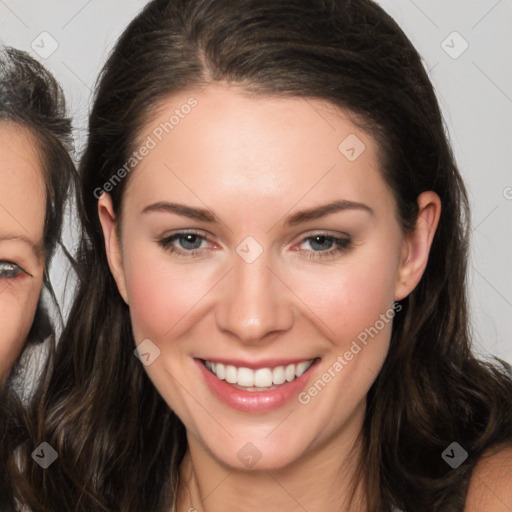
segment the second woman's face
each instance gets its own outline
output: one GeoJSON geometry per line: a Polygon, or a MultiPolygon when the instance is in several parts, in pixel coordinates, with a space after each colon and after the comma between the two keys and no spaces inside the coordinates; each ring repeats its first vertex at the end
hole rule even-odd
{"type": "MultiPolygon", "coordinates": [[[[138,165],[132,172],[124,197],[120,244],[112,228],[113,212],[108,194],[102,196],[98,204],[111,266],[120,291],[130,308],[135,339],[143,364],[159,392],[186,425],[191,450],[231,467],[281,468],[334,442],[351,444],[361,428],[365,409],[365,398],[382,365],[388,350],[395,300],[405,297],[418,282],[430,243],[429,234],[410,239],[405,237],[397,220],[393,195],[381,176],[375,141],[327,103],[296,98],[249,97],[231,88],[211,85],[204,91],[174,95],[146,126],[136,149],[138,165]]],[[[425,220],[435,226],[435,217],[426,212],[425,220]]]]}
{"type": "Polygon", "coordinates": [[[32,138],[24,131],[11,123],[3,122],[0,125],[0,383],[5,379],[12,365],[20,354],[32,324],[42,286],[44,263],[42,244],[45,213],[45,190],[41,166],[32,138]]]}

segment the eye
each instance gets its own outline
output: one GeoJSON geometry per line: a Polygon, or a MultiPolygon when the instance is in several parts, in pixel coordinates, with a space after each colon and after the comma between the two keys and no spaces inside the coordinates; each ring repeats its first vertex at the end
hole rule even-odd
{"type": "Polygon", "coordinates": [[[0,279],[10,279],[18,277],[22,273],[33,276],[23,268],[15,263],[10,261],[0,260],[0,279]]]}
{"type": "Polygon", "coordinates": [[[196,232],[183,231],[164,238],[159,240],[157,243],[167,251],[176,255],[186,257],[197,257],[204,249],[200,247],[202,243],[207,241],[206,237],[196,232]]]}
{"type": "MultiPolygon", "coordinates": [[[[208,243],[208,238],[201,234],[191,231],[182,231],[163,238],[157,241],[159,245],[167,251],[180,257],[189,258],[197,258],[208,249],[203,244],[204,242],[208,243]]],[[[305,238],[301,241],[301,245],[305,243],[309,243],[313,250],[299,249],[299,253],[307,253],[306,257],[310,259],[314,259],[331,257],[348,250],[352,245],[352,239],[348,235],[345,237],[337,237],[323,233],[319,233],[305,238]]]]}
{"type": "Polygon", "coordinates": [[[350,236],[342,237],[337,237],[322,233],[320,233],[304,238],[300,244],[308,243],[313,250],[298,249],[301,253],[306,252],[309,259],[316,259],[330,257],[347,251],[352,245],[352,240],[350,236]]]}

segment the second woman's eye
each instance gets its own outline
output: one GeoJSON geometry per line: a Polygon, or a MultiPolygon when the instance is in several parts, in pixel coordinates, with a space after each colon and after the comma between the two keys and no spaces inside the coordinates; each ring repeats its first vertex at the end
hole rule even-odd
{"type": "Polygon", "coordinates": [[[0,261],[0,279],[11,279],[17,277],[23,273],[30,275],[27,271],[18,265],[12,262],[8,261],[0,261]]]}

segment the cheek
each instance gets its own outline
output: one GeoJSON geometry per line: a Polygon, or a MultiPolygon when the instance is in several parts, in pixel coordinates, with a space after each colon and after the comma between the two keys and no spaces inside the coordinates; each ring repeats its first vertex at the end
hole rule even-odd
{"type": "MultiPolygon", "coordinates": [[[[342,343],[357,336],[362,330],[373,325],[393,304],[397,264],[395,258],[388,253],[386,260],[375,251],[368,256],[362,256],[343,266],[329,266],[319,267],[312,271],[282,269],[282,275],[294,292],[313,313],[325,324],[327,338],[333,336],[342,343]]],[[[187,316],[194,315],[193,311],[219,278],[213,265],[188,263],[171,265],[164,252],[143,244],[126,243],[124,255],[124,267],[134,334],[137,343],[146,338],[160,339],[166,337],[173,331],[172,336],[177,337],[188,325],[187,316]]],[[[309,317],[306,309],[303,313],[309,317]]]]}
{"type": "Polygon", "coordinates": [[[396,259],[388,255],[387,260],[371,255],[367,258],[361,254],[357,259],[335,267],[317,270],[313,273],[308,275],[303,272],[300,276],[291,277],[289,282],[294,282],[294,290],[320,319],[325,325],[325,333],[327,337],[335,339],[337,344],[342,345],[349,343],[358,336],[361,332],[375,324],[382,314],[389,310],[393,305],[397,266],[396,259]]]}
{"type": "MultiPolygon", "coordinates": [[[[309,418],[322,418],[323,432],[326,436],[336,431],[364,399],[380,370],[388,352],[393,319],[396,312],[394,308],[394,288],[396,265],[393,260],[375,262],[371,257],[365,265],[359,258],[357,263],[327,274],[324,279],[311,279],[309,283],[304,282],[298,293],[325,324],[324,333],[331,343],[330,349],[324,358],[317,380],[311,381],[310,386],[299,394],[298,401],[309,414],[309,418]]],[[[314,429],[317,421],[312,419],[311,424],[314,429]]]]}
{"type": "Polygon", "coordinates": [[[210,281],[204,273],[204,268],[194,265],[170,265],[165,253],[158,248],[156,250],[140,245],[141,249],[134,247],[130,250],[126,250],[124,260],[126,281],[132,325],[136,343],[148,338],[157,340],[171,335],[175,336],[186,324],[186,317],[206,292],[210,281]]]}
{"type": "Polygon", "coordinates": [[[0,376],[3,380],[20,354],[22,350],[31,327],[37,305],[39,295],[36,290],[28,291],[23,291],[1,287],[0,297],[0,376]]]}

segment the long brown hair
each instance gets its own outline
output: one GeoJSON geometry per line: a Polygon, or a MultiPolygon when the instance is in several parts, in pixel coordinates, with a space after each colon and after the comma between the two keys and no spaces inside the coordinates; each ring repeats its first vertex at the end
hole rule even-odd
{"type": "MultiPolygon", "coordinates": [[[[23,129],[34,146],[39,157],[45,186],[46,202],[43,235],[44,261],[43,288],[40,296],[31,328],[25,346],[41,344],[46,341],[45,349],[50,363],[54,348],[55,322],[50,316],[50,312],[60,315],[59,305],[50,280],[50,265],[56,251],[60,246],[73,267],[73,260],[61,240],[61,235],[68,194],[76,184],[77,178],[75,166],[71,156],[73,149],[71,130],[71,121],[67,115],[63,90],[50,72],[26,52],[4,46],[0,50],[0,122],[9,122],[23,129]]],[[[11,369],[0,392],[0,508],[2,512],[11,506],[10,473],[8,469],[12,462],[12,450],[24,437],[21,418],[25,413],[19,398],[19,391],[14,384],[24,369],[21,354],[11,369]]]]}
{"type": "MultiPolygon", "coordinates": [[[[366,494],[369,512],[389,511],[396,506],[405,511],[462,511],[467,483],[476,459],[490,446],[511,442],[512,381],[505,365],[480,362],[471,354],[466,292],[466,256],[468,248],[468,199],[450,147],[435,93],[416,50],[392,18],[371,0],[239,0],[235,4],[229,0],[156,0],[149,3],[123,33],[101,73],[89,122],[89,139],[81,164],[81,214],[85,232],[80,255],[88,276],[81,285],[61,340],[54,372],[39,411],[39,424],[20,451],[25,469],[18,493],[34,512],[55,510],[129,512],[169,510],[179,488],[179,467],[186,449],[185,427],[159,395],[133,353],[134,343],[128,310],[109,271],[97,211],[97,191],[125,165],[136,146],[137,137],[158,103],[170,94],[216,81],[240,85],[255,94],[321,98],[351,112],[379,145],[382,174],[395,195],[398,217],[405,231],[414,228],[417,212],[417,196],[428,189],[440,195],[443,210],[425,273],[415,290],[401,302],[402,310],[394,319],[390,350],[383,367],[368,395],[366,417],[362,434],[365,448],[360,468],[367,483],[366,494]],[[60,457],[47,471],[30,462],[30,449],[42,441],[50,442],[60,457]],[[452,470],[441,457],[443,450],[455,440],[470,454],[465,464],[452,470]]],[[[120,216],[127,176],[111,192],[114,208],[120,216]]]]}

